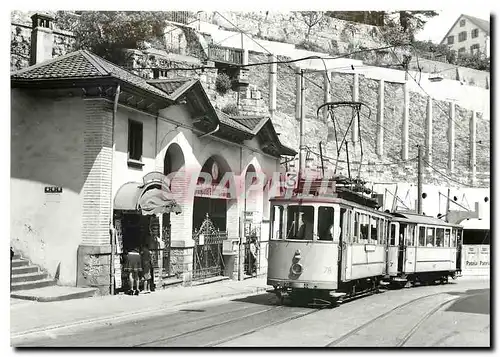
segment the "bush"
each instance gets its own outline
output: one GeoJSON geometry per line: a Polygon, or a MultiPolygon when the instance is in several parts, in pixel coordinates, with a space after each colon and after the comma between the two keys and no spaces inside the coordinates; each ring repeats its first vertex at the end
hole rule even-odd
{"type": "Polygon", "coordinates": [[[215,82],[217,92],[223,95],[227,93],[231,88],[231,81],[228,75],[224,73],[219,73],[216,79],[216,84],[215,82]]]}
{"type": "Polygon", "coordinates": [[[313,42],[311,41],[305,40],[295,45],[295,48],[315,52],[319,52],[324,53],[328,52],[327,50],[313,42]]]}
{"type": "Polygon", "coordinates": [[[236,116],[240,113],[239,112],[237,105],[234,103],[229,103],[221,109],[221,111],[228,115],[232,116],[236,116]]]}

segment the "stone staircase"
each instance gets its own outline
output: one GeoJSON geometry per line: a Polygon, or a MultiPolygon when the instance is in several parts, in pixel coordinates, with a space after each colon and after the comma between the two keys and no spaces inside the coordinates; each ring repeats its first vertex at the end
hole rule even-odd
{"type": "Polygon", "coordinates": [[[11,263],[12,270],[11,277],[11,292],[22,290],[26,290],[39,288],[56,285],[56,281],[50,278],[47,273],[41,271],[39,267],[32,264],[28,259],[24,258],[23,259],[19,253],[14,253],[11,263]]]}
{"type": "Polygon", "coordinates": [[[11,281],[10,285],[11,289],[11,298],[44,302],[58,301],[82,298],[95,296],[98,292],[98,288],[83,288],[57,285],[57,281],[49,276],[37,266],[32,264],[29,259],[23,257],[15,251],[11,261],[11,281]]]}

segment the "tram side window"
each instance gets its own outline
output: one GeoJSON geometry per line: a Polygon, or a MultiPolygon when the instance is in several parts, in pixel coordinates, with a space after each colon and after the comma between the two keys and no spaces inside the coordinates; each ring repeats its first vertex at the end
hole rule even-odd
{"type": "Polygon", "coordinates": [[[371,243],[376,244],[378,244],[378,240],[379,224],[379,218],[371,217],[370,218],[370,224],[371,236],[370,234],[371,243]]]}
{"type": "Polygon", "coordinates": [[[406,246],[414,246],[415,242],[415,226],[413,225],[409,225],[407,231],[406,246]]]}
{"type": "Polygon", "coordinates": [[[390,246],[395,246],[396,242],[396,226],[395,224],[391,224],[390,227],[390,246]]]}
{"type": "Polygon", "coordinates": [[[287,232],[286,239],[294,239],[313,240],[314,226],[314,207],[310,206],[289,206],[287,212],[287,232]]]}
{"type": "Polygon", "coordinates": [[[443,247],[444,241],[444,228],[437,228],[436,231],[436,242],[435,246],[438,247],[443,247]]]}
{"type": "Polygon", "coordinates": [[[419,227],[419,241],[418,245],[422,247],[425,247],[425,227],[419,227]]]}
{"type": "MultiPolygon", "coordinates": [[[[318,234],[320,240],[330,240],[330,241],[334,239],[334,207],[320,207],[318,211],[318,224],[317,228],[318,234]]],[[[338,241],[338,238],[335,240],[338,241]]]]}
{"type": "Polygon", "coordinates": [[[444,247],[450,247],[450,230],[448,229],[446,229],[444,233],[444,247]]]}
{"type": "Polygon", "coordinates": [[[386,221],[383,219],[379,219],[378,222],[378,230],[379,244],[385,245],[385,229],[386,221]]]}
{"type": "Polygon", "coordinates": [[[347,243],[350,239],[351,229],[351,220],[352,212],[348,210],[342,208],[341,210],[341,214],[342,220],[340,224],[341,230],[342,240],[347,243]]]}
{"type": "Polygon", "coordinates": [[[272,211],[272,220],[271,218],[272,226],[272,239],[278,240],[279,239],[283,239],[283,221],[284,207],[282,206],[273,206],[272,211]]]}
{"type": "Polygon", "coordinates": [[[360,237],[360,243],[364,243],[364,244],[368,243],[370,225],[369,216],[361,213],[360,218],[360,234],[359,239],[360,237]]]}
{"type": "Polygon", "coordinates": [[[456,247],[457,235],[457,231],[456,229],[452,229],[452,233],[450,247],[454,248],[456,247]]]}
{"type": "Polygon", "coordinates": [[[434,247],[435,229],[436,228],[427,228],[427,231],[425,245],[427,247],[434,247]]]}
{"type": "Polygon", "coordinates": [[[354,230],[353,243],[358,243],[359,241],[359,231],[360,215],[357,211],[354,215],[354,230]]]}

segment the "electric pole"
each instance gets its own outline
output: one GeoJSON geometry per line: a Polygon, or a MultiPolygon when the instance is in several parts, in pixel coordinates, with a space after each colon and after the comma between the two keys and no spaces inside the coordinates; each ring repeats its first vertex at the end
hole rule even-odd
{"type": "Polygon", "coordinates": [[[417,146],[418,150],[418,175],[417,179],[418,183],[418,190],[417,205],[418,209],[417,213],[422,215],[422,209],[423,179],[423,172],[422,174],[423,165],[422,148],[420,145],[417,146]]]}

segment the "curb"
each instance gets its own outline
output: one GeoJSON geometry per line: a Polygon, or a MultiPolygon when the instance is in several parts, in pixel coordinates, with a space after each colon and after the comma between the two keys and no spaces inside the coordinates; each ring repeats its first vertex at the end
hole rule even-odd
{"type": "Polygon", "coordinates": [[[207,301],[216,300],[229,297],[240,296],[246,296],[267,291],[269,287],[258,287],[245,291],[240,291],[230,292],[225,294],[201,297],[193,300],[176,303],[167,307],[156,307],[139,310],[132,313],[123,313],[90,319],[77,321],[72,323],[58,324],[37,328],[30,330],[18,332],[11,334],[11,340],[15,338],[23,337],[23,336],[57,329],[73,327],[112,320],[144,314],[159,311],[170,309],[186,305],[207,301]]]}
{"type": "Polygon", "coordinates": [[[83,298],[94,297],[98,289],[89,291],[79,292],[59,296],[45,297],[40,297],[31,295],[27,295],[11,293],[10,297],[13,298],[28,301],[47,302],[51,302],[64,301],[83,298]]]}

